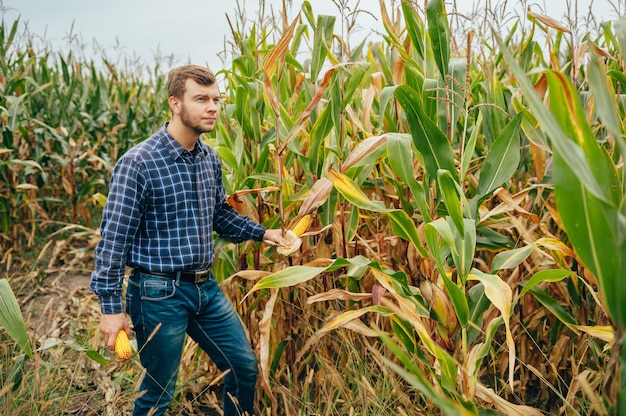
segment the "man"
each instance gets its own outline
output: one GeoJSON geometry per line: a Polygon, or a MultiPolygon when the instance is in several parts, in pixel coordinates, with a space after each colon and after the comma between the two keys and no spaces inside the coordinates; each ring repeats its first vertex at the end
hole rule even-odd
{"type": "Polygon", "coordinates": [[[172,115],[171,120],[148,139],[134,147],[121,157],[113,171],[107,203],[103,211],[101,238],[95,252],[95,269],[92,274],[91,289],[100,298],[102,312],[100,327],[106,346],[113,351],[117,333],[121,330],[131,332],[122,304],[122,285],[126,265],[132,268],[126,293],[126,310],[131,318],[139,347],[141,363],[146,370],[134,408],[134,415],[163,415],[173,397],[184,340],[186,334],[196,341],[222,371],[228,371],[224,379],[224,416],[252,413],[257,371],[257,361],[238,315],[217,284],[210,271],[214,256],[212,237],[214,231],[236,243],[251,239],[271,245],[287,245],[280,230],[270,230],[237,213],[226,203],[220,164],[213,150],[199,139],[202,133],[213,131],[217,122],[221,96],[215,77],[208,69],[193,64],[172,69],[168,78],[168,100],[172,115]]]}

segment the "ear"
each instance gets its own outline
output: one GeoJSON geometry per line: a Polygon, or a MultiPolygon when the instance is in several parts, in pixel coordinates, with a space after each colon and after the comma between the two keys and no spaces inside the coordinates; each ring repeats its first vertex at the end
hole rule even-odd
{"type": "Polygon", "coordinates": [[[171,110],[173,114],[179,114],[181,105],[180,104],[180,100],[177,98],[173,96],[169,96],[168,101],[171,110]]]}

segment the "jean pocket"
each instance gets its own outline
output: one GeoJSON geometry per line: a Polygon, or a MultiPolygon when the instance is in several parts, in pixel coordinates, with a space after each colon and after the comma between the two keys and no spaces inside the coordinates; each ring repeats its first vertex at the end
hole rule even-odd
{"type": "Polygon", "coordinates": [[[157,301],[170,298],[174,295],[176,290],[175,281],[173,280],[161,278],[153,278],[144,274],[144,275],[141,281],[140,290],[141,299],[149,301],[157,301]]]}

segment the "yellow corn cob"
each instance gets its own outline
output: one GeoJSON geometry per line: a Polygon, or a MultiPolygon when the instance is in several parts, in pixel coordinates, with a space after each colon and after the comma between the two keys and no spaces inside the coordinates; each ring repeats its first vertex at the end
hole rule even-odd
{"type": "Polygon", "coordinates": [[[308,229],[311,224],[313,220],[313,218],[311,214],[306,214],[295,224],[291,230],[292,231],[299,237],[300,236],[308,229]]]}
{"type": "Polygon", "coordinates": [[[127,335],[125,331],[122,330],[117,333],[115,344],[115,350],[119,358],[123,360],[127,360],[131,357],[133,353],[132,348],[127,335]]]}

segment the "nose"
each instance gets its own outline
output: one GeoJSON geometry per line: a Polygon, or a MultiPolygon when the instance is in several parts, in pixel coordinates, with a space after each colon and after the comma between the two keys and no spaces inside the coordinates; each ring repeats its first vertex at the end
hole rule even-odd
{"type": "Polygon", "coordinates": [[[213,100],[209,100],[208,103],[207,107],[207,111],[214,112],[212,111],[217,111],[218,109],[219,108],[217,103],[213,100]]]}

